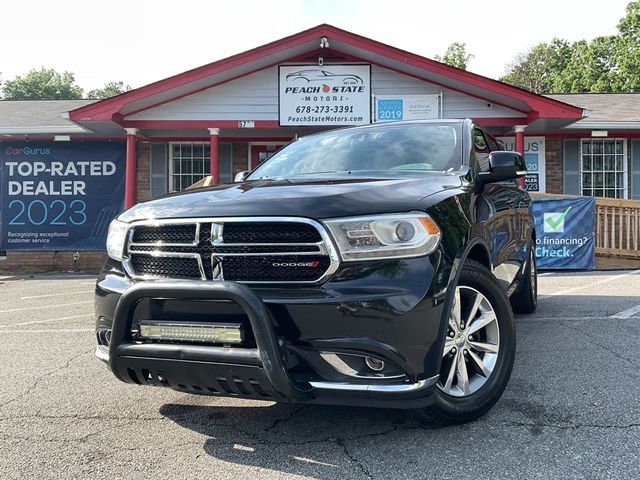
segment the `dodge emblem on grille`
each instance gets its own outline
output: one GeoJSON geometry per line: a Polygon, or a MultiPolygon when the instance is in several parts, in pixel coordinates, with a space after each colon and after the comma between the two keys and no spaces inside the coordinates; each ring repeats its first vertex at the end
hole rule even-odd
{"type": "Polygon", "coordinates": [[[274,267],[308,267],[313,268],[317,267],[320,263],[319,261],[312,261],[308,262],[301,262],[279,263],[272,263],[273,268],[274,267]]]}

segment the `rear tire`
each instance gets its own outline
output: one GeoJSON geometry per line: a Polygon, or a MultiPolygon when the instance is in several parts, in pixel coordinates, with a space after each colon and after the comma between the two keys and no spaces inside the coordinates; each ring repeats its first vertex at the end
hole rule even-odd
{"type": "Polygon", "coordinates": [[[521,284],[517,290],[511,297],[510,300],[514,313],[523,314],[532,314],[537,308],[537,268],[536,263],[534,243],[532,239],[532,244],[530,248],[529,257],[526,268],[522,275],[521,284]]]}
{"type": "Polygon", "coordinates": [[[515,330],[512,312],[506,296],[493,275],[483,265],[469,260],[463,267],[448,315],[449,323],[445,339],[439,380],[437,384],[435,403],[416,411],[417,415],[431,424],[442,426],[470,422],[484,415],[500,398],[510,378],[515,356],[515,330]]]}

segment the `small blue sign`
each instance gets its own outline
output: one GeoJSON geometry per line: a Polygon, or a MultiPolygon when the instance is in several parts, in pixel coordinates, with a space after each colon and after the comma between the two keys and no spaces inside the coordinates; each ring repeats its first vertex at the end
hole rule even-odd
{"type": "Polygon", "coordinates": [[[109,222],[122,210],[124,190],[125,146],[123,142],[18,142],[2,144],[0,148],[0,179],[1,205],[0,250],[104,250],[109,222]]]}
{"type": "Polygon", "coordinates": [[[377,121],[388,121],[403,120],[403,99],[377,99],[376,118],[377,121]]]}
{"type": "Polygon", "coordinates": [[[538,154],[536,153],[525,153],[524,158],[525,156],[525,162],[527,171],[530,172],[536,172],[539,170],[538,165],[538,154]]]}
{"type": "Polygon", "coordinates": [[[536,256],[538,269],[565,269],[590,270],[595,268],[595,197],[568,197],[566,198],[533,198],[533,212],[535,217],[536,233],[536,256]]]}

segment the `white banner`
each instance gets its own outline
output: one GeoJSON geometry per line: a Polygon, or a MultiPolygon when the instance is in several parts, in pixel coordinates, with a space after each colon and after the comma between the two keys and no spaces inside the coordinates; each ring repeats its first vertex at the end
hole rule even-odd
{"type": "Polygon", "coordinates": [[[279,69],[279,122],[281,126],[340,125],[358,125],[369,124],[371,120],[371,100],[370,65],[334,65],[326,66],[304,65],[281,65],[279,69]]]}
{"type": "MultiPolygon", "coordinates": [[[[544,193],[546,191],[545,172],[545,137],[525,137],[525,149],[524,158],[528,172],[525,178],[525,186],[527,191],[544,193]]],[[[515,141],[514,137],[497,137],[497,139],[503,142],[506,150],[511,151],[515,151],[515,141]]]]}
{"type": "Polygon", "coordinates": [[[375,122],[381,122],[409,120],[436,119],[440,117],[439,112],[439,94],[431,95],[414,95],[375,97],[375,122]]]}

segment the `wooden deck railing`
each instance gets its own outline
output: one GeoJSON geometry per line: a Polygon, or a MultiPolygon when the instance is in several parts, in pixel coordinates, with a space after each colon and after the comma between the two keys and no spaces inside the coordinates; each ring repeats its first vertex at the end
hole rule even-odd
{"type": "MultiPolygon", "coordinates": [[[[596,197],[595,240],[595,251],[597,255],[606,256],[617,256],[635,258],[640,258],[640,200],[626,200],[603,198],[596,197]]],[[[570,195],[542,194],[532,194],[531,197],[573,197],[570,195]]]]}
{"type": "Polygon", "coordinates": [[[612,255],[640,258],[640,201],[596,198],[596,242],[595,246],[597,254],[612,255]]]}

